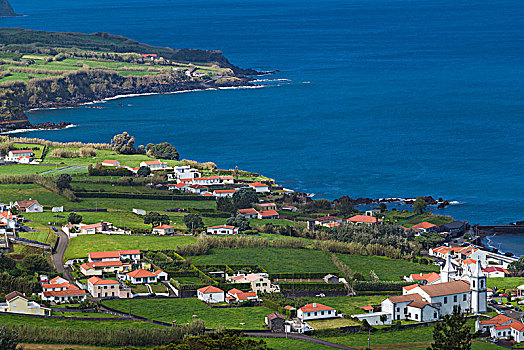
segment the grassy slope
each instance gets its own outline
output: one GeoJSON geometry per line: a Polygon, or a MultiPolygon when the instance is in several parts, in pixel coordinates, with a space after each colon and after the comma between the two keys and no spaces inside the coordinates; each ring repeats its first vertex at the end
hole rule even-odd
{"type": "Polygon", "coordinates": [[[492,288],[493,289],[495,287],[499,289],[509,289],[507,288],[513,289],[517,288],[519,286],[524,284],[524,277],[501,277],[497,278],[488,278],[487,280],[487,284],[488,288],[492,288]]]}
{"type": "Polygon", "coordinates": [[[438,267],[434,265],[423,265],[404,260],[396,259],[391,259],[386,257],[372,256],[366,256],[342,254],[337,254],[338,257],[354,271],[357,271],[363,274],[366,279],[370,278],[368,273],[372,270],[376,273],[381,280],[400,280],[403,276],[415,273],[439,271],[438,267]]]}
{"type": "Polygon", "coordinates": [[[157,236],[123,235],[83,235],[71,239],[66,254],[65,259],[76,258],[82,258],[87,257],[88,251],[120,250],[118,249],[136,249],[136,248],[153,250],[172,249],[179,245],[191,243],[196,241],[195,237],[189,236],[161,237],[157,236]]]}
{"type": "Polygon", "coordinates": [[[36,318],[12,315],[0,315],[0,324],[22,324],[46,327],[80,328],[84,329],[87,328],[128,329],[149,328],[163,328],[163,327],[143,322],[135,321],[117,321],[114,319],[109,319],[106,321],[93,321],[81,320],[59,319],[48,319],[36,318]]]}
{"type": "MultiPolygon", "coordinates": [[[[263,329],[264,318],[272,311],[262,307],[212,309],[196,298],[188,299],[160,299],[156,300],[140,299],[132,300],[131,312],[136,315],[159,321],[170,322],[176,320],[177,324],[182,324],[193,321],[193,314],[205,322],[207,328],[215,328],[219,326],[224,326],[228,328],[241,329],[263,329]],[[246,323],[242,326],[240,323],[246,323]]],[[[129,311],[129,300],[109,300],[102,303],[109,307],[126,312],[129,311]]]]}
{"type": "Polygon", "coordinates": [[[211,254],[203,256],[197,256],[191,257],[194,264],[259,264],[269,272],[277,273],[292,272],[332,272],[337,271],[330,258],[324,253],[320,251],[309,249],[268,248],[238,248],[234,249],[213,249],[211,254]]]}

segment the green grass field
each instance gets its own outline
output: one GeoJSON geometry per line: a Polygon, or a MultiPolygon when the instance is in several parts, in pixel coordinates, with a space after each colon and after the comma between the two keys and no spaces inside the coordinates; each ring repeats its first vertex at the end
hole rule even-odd
{"type": "Polygon", "coordinates": [[[278,350],[280,349],[293,350],[324,350],[333,349],[332,347],[328,347],[323,345],[298,340],[281,338],[249,338],[258,341],[262,340],[271,348],[278,350]]]}
{"type": "Polygon", "coordinates": [[[46,171],[52,170],[57,168],[56,166],[48,165],[44,165],[22,164],[11,164],[5,165],[0,166],[0,175],[22,175],[35,174],[39,174],[46,171]]]}
{"type": "Polygon", "coordinates": [[[211,254],[207,255],[191,257],[193,263],[197,265],[212,264],[257,264],[263,267],[269,272],[275,273],[296,272],[333,272],[337,271],[329,256],[320,251],[309,249],[268,248],[237,248],[235,249],[212,249],[211,254]]]}
{"type": "Polygon", "coordinates": [[[487,284],[488,288],[508,289],[515,289],[519,286],[524,284],[524,277],[499,277],[495,278],[488,278],[487,280],[487,284]]]}
{"type": "MultiPolygon", "coordinates": [[[[207,328],[215,328],[221,326],[233,329],[263,329],[264,319],[272,311],[262,307],[228,308],[212,309],[196,298],[188,299],[139,299],[131,300],[131,313],[140,316],[145,317],[151,320],[157,320],[170,323],[175,320],[177,324],[184,324],[193,320],[193,315],[204,321],[207,328]]],[[[109,307],[125,312],[129,312],[129,300],[115,300],[104,301],[103,304],[109,307]]]]}
{"type": "Polygon", "coordinates": [[[105,321],[72,320],[70,319],[50,319],[36,318],[13,315],[0,315],[0,324],[21,324],[45,327],[79,328],[84,329],[96,328],[119,329],[138,329],[164,328],[164,327],[144,322],[136,321],[127,321],[112,319],[105,321]]]}
{"type": "Polygon", "coordinates": [[[86,258],[89,251],[101,251],[127,249],[159,250],[168,249],[174,249],[179,245],[194,243],[196,238],[189,236],[167,236],[169,237],[134,235],[104,235],[99,234],[95,235],[82,235],[71,239],[64,258],[66,260],[73,258],[86,258]]]}
{"type": "Polygon", "coordinates": [[[56,206],[67,205],[69,202],[65,198],[50,191],[38,185],[30,184],[0,184],[0,198],[4,203],[12,201],[23,200],[31,198],[39,201],[39,203],[45,206],[56,206]]]}
{"type": "Polygon", "coordinates": [[[434,265],[425,265],[414,263],[410,261],[398,259],[391,259],[386,257],[374,256],[367,256],[343,254],[337,254],[337,256],[355,272],[360,272],[368,280],[372,269],[381,280],[385,280],[388,281],[393,280],[397,281],[402,279],[403,276],[413,274],[411,273],[433,272],[431,271],[438,272],[439,268],[434,265]]]}

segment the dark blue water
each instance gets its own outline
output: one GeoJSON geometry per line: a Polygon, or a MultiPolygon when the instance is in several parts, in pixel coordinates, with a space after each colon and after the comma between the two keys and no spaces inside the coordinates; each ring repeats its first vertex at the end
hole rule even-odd
{"type": "Polygon", "coordinates": [[[28,115],[33,122],[63,120],[75,123],[78,127],[60,131],[30,132],[26,135],[57,140],[109,141],[113,134],[126,130],[134,135],[139,143],[170,141],[177,147],[184,158],[215,162],[222,168],[237,167],[263,173],[288,187],[330,198],[339,196],[402,197],[424,194],[462,202],[439,212],[475,223],[505,223],[524,219],[524,83],[524,7],[520,0],[481,1],[385,1],[381,0],[321,1],[304,0],[218,1],[120,0],[104,1],[12,0],[12,6],[28,17],[0,19],[0,26],[17,26],[36,29],[90,32],[105,31],[125,35],[140,41],[162,46],[219,49],[236,65],[266,70],[282,70],[274,78],[291,79],[262,89],[212,91],[139,97],[107,102],[104,109],[82,108],[33,112],[28,115]]]}

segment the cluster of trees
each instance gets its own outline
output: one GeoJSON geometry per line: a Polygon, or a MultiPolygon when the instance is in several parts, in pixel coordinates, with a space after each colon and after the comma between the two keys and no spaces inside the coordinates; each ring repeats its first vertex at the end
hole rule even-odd
{"type": "Polygon", "coordinates": [[[510,272],[512,276],[517,276],[519,277],[524,276],[524,257],[520,257],[517,261],[510,263],[508,267],[508,271],[510,272]]]}
{"type": "Polygon", "coordinates": [[[56,179],[55,183],[57,188],[62,191],[65,190],[71,190],[71,185],[72,179],[71,175],[67,174],[62,174],[56,179]]]}
{"type": "Polygon", "coordinates": [[[121,154],[129,154],[144,153],[137,151],[134,145],[135,142],[135,138],[127,133],[128,132],[123,132],[123,133],[115,135],[111,141],[110,145],[112,150],[117,152],[121,154]]]}
{"type": "Polygon", "coordinates": [[[134,176],[133,172],[125,168],[106,168],[101,166],[103,165],[99,164],[98,164],[94,166],[91,164],[88,165],[88,175],[91,176],[108,176],[129,177],[134,176]]]}
{"type": "Polygon", "coordinates": [[[186,214],[183,219],[184,223],[188,229],[190,229],[193,233],[199,229],[201,229],[204,227],[204,223],[201,217],[197,214],[186,214]]]}
{"type": "Polygon", "coordinates": [[[240,189],[234,193],[232,198],[224,197],[219,197],[217,200],[217,210],[220,211],[235,214],[238,209],[252,208],[255,204],[259,202],[258,197],[255,191],[248,189],[240,189]]]}
{"type": "Polygon", "coordinates": [[[158,226],[163,224],[167,224],[166,225],[170,223],[170,219],[168,215],[162,214],[157,213],[159,212],[150,212],[145,215],[144,219],[144,223],[147,224],[151,224],[152,226],[153,227],[158,226]]]}
{"type": "Polygon", "coordinates": [[[167,142],[165,142],[155,145],[150,143],[145,147],[147,155],[151,157],[160,159],[179,160],[179,154],[177,151],[177,149],[167,142]]]}
{"type": "Polygon", "coordinates": [[[68,216],[68,222],[72,224],[80,224],[82,221],[83,217],[77,213],[71,212],[68,216]]]}
{"type": "Polygon", "coordinates": [[[245,216],[241,215],[236,215],[238,216],[233,216],[227,219],[226,222],[227,225],[238,227],[241,232],[251,229],[249,221],[245,216]]]}

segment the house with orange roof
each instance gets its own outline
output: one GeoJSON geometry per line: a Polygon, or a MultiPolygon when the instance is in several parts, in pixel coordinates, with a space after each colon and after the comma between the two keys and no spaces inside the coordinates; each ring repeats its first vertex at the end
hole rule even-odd
{"type": "Polygon", "coordinates": [[[159,274],[164,271],[158,270],[157,271],[159,272],[153,272],[143,269],[140,269],[132,271],[124,275],[124,278],[134,284],[157,283],[158,279],[158,274],[159,274]]]}
{"type": "Polygon", "coordinates": [[[507,277],[505,276],[509,275],[509,271],[506,269],[499,266],[489,266],[487,267],[482,269],[488,278],[503,277],[507,277]]]}
{"type": "Polygon", "coordinates": [[[133,249],[129,250],[107,251],[97,251],[88,253],[88,261],[91,262],[120,261],[128,260],[133,261],[140,261],[141,254],[139,249],[133,249]]]}
{"type": "Polygon", "coordinates": [[[120,162],[117,160],[111,160],[105,159],[101,164],[102,166],[111,167],[120,167],[120,162]]]}
{"type": "Polygon", "coordinates": [[[20,157],[21,158],[26,158],[24,157],[30,158],[34,157],[34,152],[31,150],[10,150],[5,158],[6,161],[17,162],[19,162],[20,157]]]}
{"type": "Polygon", "coordinates": [[[234,288],[230,290],[229,290],[226,297],[226,301],[229,302],[240,302],[253,301],[257,301],[258,299],[257,292],[252,291],[248,292],[245,292],[234,288]]]}
{"type": "Polygon", "coordinates": [[[163,162],[159,160],[156,160],[152,161],[143,161],[140,163],[140,167],[148,167],[151,171],[164,170],[168,169],[168,164],[167,162],[163,162]]]}
{"type": "Polygon", "coordinates": [[[256,182],[248,184],[250,188],[255,190],[255,192],[260,193],[266,193],[270,192],[269,186],[266,184],[259,182],[256,182]]]}
{"type": "Polygon", "coordinates": [[[264,210],[266,211],[262,211],[258,212],[257,218],[260,219],[279,219],[279,213],[274,210],[264,210]]]}
{"type": "Polygon", "coordinates": [[[197,290],[197,298],[207,303],[218,303],[225,302],[225,295],[224,291],[216,287],[212,286],[207,286],[201,288],[197,290]]]}
{"type": "Polygon", "coordinates": [[[440,277],[440,275],[434,272],[430,273],[423,274],[423,273],[416,274],[412,274],[407,278],[405,279],[409,282],[415,282],[419,284],[427,284],[427,285],[439,283],[441,282],[440,277]]]}
{"type": "Polygon", "coordinates": [[[207,192],[208,192],[209,188],[206,186],[198,184],[192,184],[187,187],[187,192],[189,192],[195,194],[201,194],[207,192]]]}
{"type": "Polygon", "coordinates": [[[521,343],[524,339],[524,324],[518,320],[509,317],[503,314],[499,314],[489,320],[477,321],[475,327],[475,331],[485,332],[489,332],[491,337],[497,339],[506,339],[511,337],[517,343],[521,343]]]}
{"type": "Polygon", "coordinates": [[[297,310],[297,316],[301,321],[314,320],[322,319],[333,318],[337,317],[336,309],[319,303],[311,303],[303,306],[297,310]]]}
{"type": "Polygon", "coordinates": [[[152,228],[154,229],[152,231],[153,234],[157,234],[161,236],[174,234],[174,227],[166,224],[163,224],[152,228]]]}
{"type": "Polygon", "coordinates": [[[53,279],[49,281],[43,281],[41,284],[43,291],[39,294],[42,300],[50,301],[60,303],[65,302],[78,301],[82,301],[86,299],[86,294],[85,290],[81,289],[75,285],[70,283],[66,280],[60,277],[53,279]]]}
{"type": "Polygon", "coordinates": [[[27,200],[15,201],[14,205],[19,211],[20,212],[27,212],[34,213],[38,212],[39,213],[43,212],[43,206],[39,204],[37,200],[30,200],[32,199],[27,200]]]}
{"type": "Polygon", "coordinates": [[[410,227],[410,229],[414,230],[420,233],[423,232],[438,232],[439,228],[437,225],[425,221],[420,223],[419,223],[410,227]]]}
{"type": "Polygon", "coordinates": [[[121,294],[121,290],[119,281],[108,279],[103,279],[94,276],[88,279],[88,291],[93,297],[98,298],[112,298],[117,297],[121,298],[124,297],[128,298],[132,296],[130,289],[124,288],[125,292],[121,294]]]}
{"type": "Polygon", "coordinates": [[[101,276],[105,273],[114,274],[125,272],[130,270],[132,264],[126,263],[125,265],[122,261],[118,260],[119,261],[104,261],[85,263],[80,265],[80,271],[83,275],[88,276],[101,276]]]}
{"type": "Polygon", "coordinates": [[[246,209],[238,209],[237,212],[238,215],[241,215],[248,219],[254,219],[258,217],[258,212],[256,209],[252,208],[248,208],[246,209]]]}
{"type": "Polygon", "coordinates": [[[335,223],[342,223],[344,220],[342,218],[331,216],[325,216],[321,217],[315,218],[314,223],[316,225],[325,226],[326,224],[335,223]]]}
{"type": "Polygon", "coordinates": [[[207,228],[207,232],[208,234],[221,235],[227,235],[238,234],[239,232],[239,228],[234,226],[226,225],[219,225],[215,226],[212,226],[207,228]]]}
{"type": "Polygon", "coordinates": [[[258,203],[257,206],[262,210],[277,210],[277,205],[274,203],[258,203]]]}
{"type": "Polygon", "coordinates": [[[372,216],[364,215],[356,215],[346,219],[347,223],[363,225],[375,225],[379,223],[383,222],[383,220],[372,216]]]}

